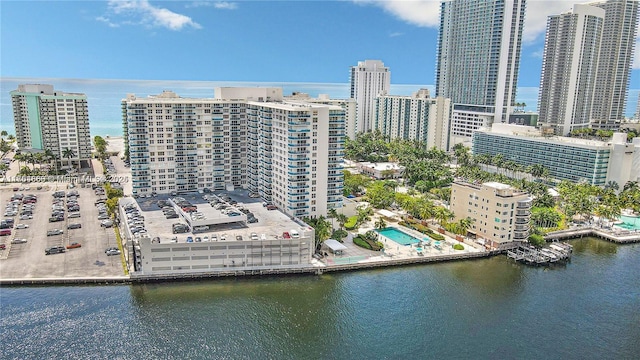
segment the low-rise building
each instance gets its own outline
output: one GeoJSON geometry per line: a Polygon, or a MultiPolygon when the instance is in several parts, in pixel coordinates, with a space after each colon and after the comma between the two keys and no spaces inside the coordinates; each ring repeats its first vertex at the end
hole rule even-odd
{"type": "Polygon", "coordinates": [[[355,164],[360,174],[366,175],[374,178],[378,180],[383,179],[396,179],[402,177],[404,171],[404,167],[396,163],[388,162],[380,162],[376,163],[364,162],[360,162],[355,164]]]}
{"type": "Polygon", "coordinates": [[[530,232],[530,222],[532,199],[527,193],[518,191],[509,185],[495,182],[489,182],[481,184],[457,181],[452,184],[451,203],[450,207],[455,215],[455,220],[467,218],[473,219],[468,234],[492,248],[501,249],[512,248],[527,240],[530,232]]]}
{"type": "Polygon", "coordinates": [[[635,138],[630,144],[626,140],[626,133],[617,133],[608,141],[602,141],[569,137],[549,136],[542,130],[527,126],[508,124],[494,124],[490,129],[482,129],[474,133],[472,149],[473,154],[487,154],[491,156],[502,154],[505,160],[510,160],[525,167],[537,164],[541,164],[548,169],[550,178],[558,180],[566,180],[574,182],[586,181],[594,185],[602,186],[611,181],[615,181],[622,188],[627,181],[637,181],[640,177],[640,138],[635,138]]]}

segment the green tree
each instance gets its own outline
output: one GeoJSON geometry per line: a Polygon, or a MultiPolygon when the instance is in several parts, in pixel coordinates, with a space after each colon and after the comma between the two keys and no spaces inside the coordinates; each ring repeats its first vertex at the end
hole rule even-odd
{"type": "Polygon", "coordinates": [[[68,166],[71,167],[71,157],[72,159],[75,155],[75,152],[71,149],[67,147],[63,151],[63,157],[67,158],[68,162],[68,166]]]}
{"type": "Polygon", "coordinates": [[[387,225],[385,221],[381,216],[376,222],[375,224],[375,228],[381,230],[379,229],[383,229],[387,227],[387,225]]]}
{"type": "Polygon", "coordinates": [[[372,215],[373,215],[373,209],[369,206],[362,206],[364,207],[359,207],[357,210],[357,225],[359,226],[370,220],[372,215]]]}
{"type": "Polygon", "coordinates": [[[392,204],[394,200],[394,193],[393,189],[389,189],[389,186],[385,186],[385,182],[381,181],[375,181],[370,184],[367,188],[366,198],[369,203],[376,208],[383,209],[389,208],[392,204]]]}
{"type": "Polygon", "coordinates": [[[434,215],[435,219],[437,219],[441,226],[445,227],[444,226],[447,222],[455,217],[453,213],[449,210],[443,207],[437,207],[436,206],[434,215]]]}
{"type": "Polygon", "coordinates": [[[310,226],[314,228],[315,232],[315,237],[314,241],[316,250],[320,248],[321,243],[325,240],[329,239],[331,235],[331,225],[322,215],[317,218],[305,218],[302,220],[310,226]]]}

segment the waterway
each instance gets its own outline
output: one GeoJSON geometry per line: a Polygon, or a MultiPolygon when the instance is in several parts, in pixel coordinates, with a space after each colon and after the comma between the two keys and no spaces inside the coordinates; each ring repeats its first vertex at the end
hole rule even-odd
{"type": "Polygon", "coordinates": [[[502,256],[486,259],[311,276],[259,278],[118,286],[1,288],[0,293],[1,311],[2,359],[90,358],[95,359],[386,359],[459,358],[474,359],[638,359],[640,353],[640,244],[618,245],[595,239],[573,240],[574,256],[568,265],[536,268],[517,264],[502,256]]]}

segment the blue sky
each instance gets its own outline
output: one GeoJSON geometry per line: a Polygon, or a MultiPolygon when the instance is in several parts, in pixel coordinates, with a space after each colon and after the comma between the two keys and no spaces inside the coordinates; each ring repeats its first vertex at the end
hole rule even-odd
{"type": "MultiPolygon", "coordinates": [[[[234,81],[266,81],[348,83],[348,67],[364,59],[381,59],[391,68],[393,84],[434,84],[439,1],[425,1],[165,1],[142,0],[138,1],[0,1],[1,77],[20,77],[234,81]]],[[[569,10],[575,1],[528,1],[519,83],[519,87],[535,87],[539,85],[541,59],[547,15],[569,10]]],[[[630,88],[640,88],[640,61],[636,59],[630,88]]]]}

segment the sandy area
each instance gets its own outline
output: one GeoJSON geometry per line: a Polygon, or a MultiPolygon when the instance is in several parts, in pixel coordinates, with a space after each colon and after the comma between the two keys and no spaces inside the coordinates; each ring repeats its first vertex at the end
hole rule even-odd
{"type": "Polygon", "coordinates": [[[112,137],[107,137],[103,138],[107,141],[107,151],[110,152],[118,152],[118,157],[119,157],[123,156],[124,152],[124,138],[120,136],[110,136],[112,137]]]}

